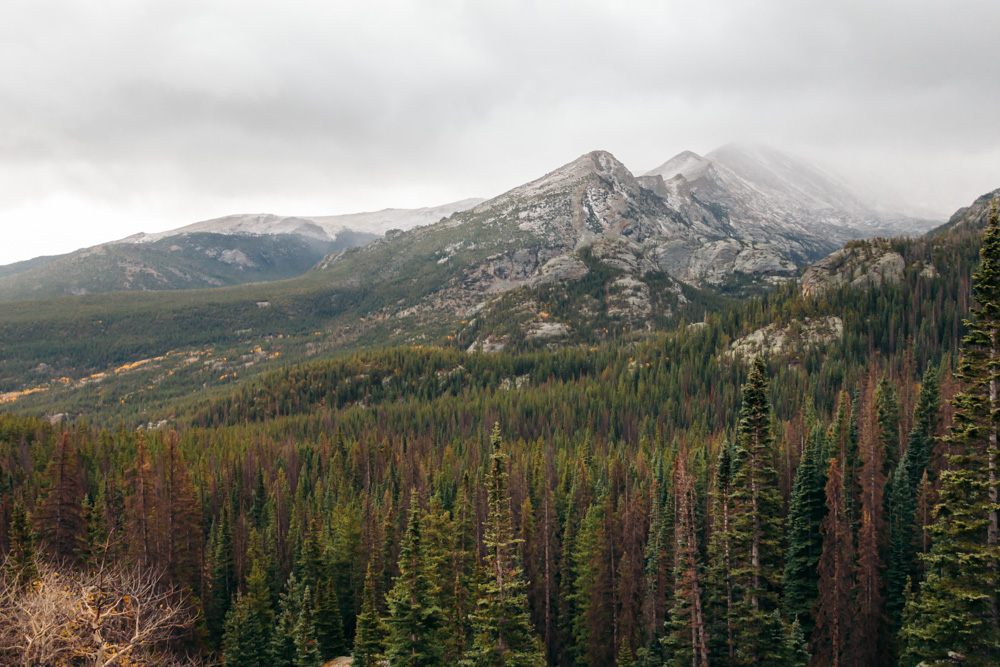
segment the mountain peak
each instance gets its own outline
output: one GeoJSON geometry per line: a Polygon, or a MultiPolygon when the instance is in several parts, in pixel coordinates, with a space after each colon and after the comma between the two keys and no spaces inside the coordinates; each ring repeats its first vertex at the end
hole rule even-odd
{"type": "Polygon", "coordinates": [[[711,161],[691,151],[682,151],[663,164],[645,174],[647,176],[660,176],[667,181],[679,175],[690,181],[698,178],[706,172],[712,165],[711,161]]]}

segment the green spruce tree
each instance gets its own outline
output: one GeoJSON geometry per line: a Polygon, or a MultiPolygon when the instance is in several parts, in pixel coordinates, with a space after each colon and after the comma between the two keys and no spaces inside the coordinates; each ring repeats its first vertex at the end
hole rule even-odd
{"type": "Polygon", "coordinates": [[[22,588],[35,580],[38,576],[38,571],[36,566],[34,545],[35,539],[24,504],[19,501],[13,505],[11,524],[8,532],[10,543],[10,549],[6,564],[7,570],[13,575],[16,587],[22,588]]]}
{"type": "Polygon", "coordinates": [[[787,619],[797,619],[801,630],[807,642],[814,625],[812,614],[818,594],[819,571],[818,567],[823,545],[821,526],[826,515],[825,494],[825,467],[820,464],[819,458],[824,448],[824,432],[818,423],[811,428],[796,474],[791,497],[788,520],[788,544],[785,568],[783,575],[783,611],[787,619]]]}
{"type": "Polygon", "coordinates": [[[445,644],[443,634],[446,623],[445,613],[438,604],[438,593],[434,586],[435,576],[423,539],[422,513],[415,491],[411,496],[408,526],[402,542],[398,565],[400,572],[387,598],[389,613],[386,623],[388,627],[385,655],[392,667],[430,667],[444,664],[445,644]]]}
{"type": "Polygon", "coordinates": [[[1000,225],[994,200],[981,249],[981,263],[973,278],[976,307],[972,309],[957,375],[965,387],[953,400],[955,411],[948,442],[954,454],[949,457],[949,469],[941,473],[939,503],[934,510],[934,523],[929,529],[933,542],[924,558],[927,576],[916,597],[907,602],[906,621],[901,633],[905,645],[903,664],[959,662],[965,665],[995,665],[1000,663],[1000,634],[998,626],[997,472],[996,465],[1000,419],[1000,258],[1000,225]]]}
{"type": "Polygon", "coordinates": [[[782,502],[778,489],[777,474],[773,467],[774,445],[765,362],[758,356],[753,359],[747,381],[743,388],[732,498],[732,575],[734,590],[734,636],[737,665],[774,665],[783,653],[784,633],[779,619],[774,612],[779,608],[782,562],[782,502]]]}
{"type": "Polygon", "coordinates": [[[492,450],[490,471],[487,481],[487,519],[484,535],[486,554],[484,565],[484,580],[476,608],[472,615],[472,642],[461,663],[470,667],[545,667],[544,653],[540,641],[533,633],[529,614],[523,574],[517,558],[517,541],[513,536],[510,500],[507,484],[507,455],[503,450],[498,424],[494,427],[491,439],[492,450]]]}
{"type": "Polygon", "coordinates": [[[353,667],[375,667],[379,664],[384,648],[385,629],[379,615],[375,595],[375,579],[371,564],[369,563],[366,576],[363,595],[362,610],[357,620],[353,654],[353,667]]]}
{"type": "Polygon", "coordinates": [[[268,639],[264,621],[255,611],[254,600],[249,596],[238,595],[236,600],[227,613],[224,624],[224,633],[222,641],[222,655],[224,664],[245,667],[268,667],[271,663],[268,639]]]}

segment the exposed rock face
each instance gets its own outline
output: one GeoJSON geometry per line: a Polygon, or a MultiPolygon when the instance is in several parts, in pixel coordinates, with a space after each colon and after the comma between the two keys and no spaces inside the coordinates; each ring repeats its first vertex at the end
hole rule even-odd
{"type": "Polygon", "coordinates": [[[1000,187],[977,198],[972,205],[958,209],[945,224],[929,232],[927,236],[934,236],[952,229],[958,230],[962,228],[976,230],[985,228],[992,203],[1000,197],[1000,187]]]}
{"type": "Polygon", "coordinates": [[[868,243],[855,243],[837,251],[817,262],[804,273],[800,282],[802,294],[806,296],[814,296],[825,290],[848,284],[855,287],[878,285],[884,282],[897,282],[902,277],[905,267],[905,261],[902,256],[884,244],[868,243]]]}
{"type": "Polygon", "coordinates": [[[792,351],[798,347],[815,347],[828,344],[840,340],[843,336],[843,322],[840,317],[830,316],[825,318],[807,318],[803,321],[783,327],[773,324],[753,332],[732,342],[728,354],[732,356],[747,358],[759,353],[770,356],[779,355],[792,351]]]}
{"type": "Polygon", "coordinates": [[[796,158],[767,147],[742,144],[729,144],[702,157],[687,150],[640,178],[640,182],[667,199],[680,210],[690,210],[693,201],[730,226],[727,236],[755,243],[771,244],[787,257],[800,262],[813,260],[835,249],[848,240],[883,234],[911,233],[928,229],[932,223],[896,215],[884,215],[860,199],[834,177],[796,158]]]}
{"type": "Polygon", "coordinates": [[[589,269],[584,262],[574,255],[568,253],[557,257],[550,260],[540,267],[536,273],[529,279],[528,284],[534,286],[542,284],[571,282],[581,279],[589,273],[589,269]]]}
{"type": "Polygon", "coordinates": [[[661,269],[654,262],[644,257],[643,249],[637,244],[623,238],[605,238],[591,245],[590,250],[592,256],[596,259],[612,268],[632,274],[644,275],[661,269]]]}
{"type": "Polygon", "coordinates": [[[798,273],[798,267],[771,245],[750,243],[734,239],[725,239],[709,242],[699,246],[680,239],[670,239],[656,245],[652,252],[658,267],[684,282],[697,286],[704,284],[719,285],[735,273],[755,276],[774,275],[791,277],[798,273]]]}
{"type": "Polygon", "coordinates": [[[545,339],[560,338],[568,336],[570,331],[568,326],[564,323],[550,322],[540,322],[535,324],[527,331],[527,337],[531,339],[545,339]]]}

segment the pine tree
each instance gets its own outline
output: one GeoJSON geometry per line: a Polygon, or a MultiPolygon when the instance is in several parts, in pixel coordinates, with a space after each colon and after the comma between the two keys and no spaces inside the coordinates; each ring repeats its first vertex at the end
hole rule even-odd
{"type": "Polygon", "coordinates": [[[344,636],[343,621],[339,598],[337,594],[335,581],[331,575],[321,580],[315,598],[316,617],[315,622],[316,636],[319,642],[321,655],[324,659],[329,660],[347,654],[347,643],[344,636]]]}
{"type": "Polygon", "coordinates": [[[77,453],[70,434],[66,431],[59,440],[57,448],[45,474],[49,486],[34,516],[37,532],[42,546],[53,559],[70,562],[75,561],[79,550],[83,545],[85,526],[81,501],[83,494],[79,478],[77,453]]]}
{"type": "Polygon", "coordinates": [[[92,565],[101,558],[107,540],[108,534],[105,524],[101,504],[88,494],[84,498],[82,503],[84,528],[84,537],[78,555],[79,562],[86,567],[92,565]]]}
{"type": "Polygon", "coordinates": [[[201,509],[197,500],[189,469],[180,451],[178,434],[172,430],[168,434],[161,469],[163,473],[159,491],[160,499],[156,506],[160,511],[159,524],[166,550],[166,568],[174,580],[195,590],[199,587],[201,532],[199,525],[201,509]]]}
{"type": "Polygon", "coordinates": [[[895,385],[884,375],[880,380],[876,389],[874,397],[880,443],[883,449],[883,474],[889,479],[900,458],[899,453],[899,424],[900,420],[899,409],[899,400],[895,385]]]}
{"type": "Polygon", "coordinates": [[[263,619],[254,612],[254,602],[250,595],[238,595],[236,601],[230,608],[225,619],[222,646],[222,655],[224,664],[242,667],[270,667],[270,658],[268,647],[268,638],[263,619]]]}
{"type": "Polygon", "coordinates": [[[304,587],[297,581],[294,573],[289,576],[285,589],[281,594],[275,627],[271,637],[269,651],[272,667],[294,667],[294,661],[296,652],[295,639],[295,627],[303,601],[304,587]]]}
{"type": "Polygon", "coordinates": [[[35,559],[34,543],[35,539],[23,502],[19,501],[13,505],[11,524],[8,532],[10,543],[10,551],[5,565],[8,571],[13,575],[17,587],[23,587],[35,580],[38,575],[35,559]]]}
{"type": "Polygon", "coordinates": [[[815,628],[812,635],[813,665],[824,667],[838,667],[851,664],[851,647],[849,643],[853,630],[853,617],[852,590],[854,586],[854,564],[853,533],[845,508],[843,481],[839,460],[832,458],[828,469],[826,491],[828,513],[822,525],[824,544],[819,566],[820,576],[815,628]]]}
{"type": "Polygon", "coordinates": [[[306,583],[298,580],[293,573],[289,578],[285,591],[282,595],[275,629],[270,644],[271,667],[318,667],[322,662],[315,630],[315,615],[314,596],[306,583]]]}
{"type": "Polygon", "coordinates": [[[808,643],[798,619],[796,619],[792,624],[786,624],[786,631],[784,647],[785,651],[783,662],[784,667],[807,667],[810,657],[808,649],[808,643]]]}
{"type": "Polygon", "coordinates": [[[665,664],[670,667],[706,667],[709,663],[707,638],[701,598],[701,579],[698,559],[696,503],[693,479],[688,476],[683,459],[679,458],[675,477],[676,505],[674,564],[675,576],[674,599],[668,624],[670,633],[663,639],[670,657],[665,664]]]}
{"type": "Polygon", "coordinates": [[[377,667],[382,656],[385,629],[379,616],[375,596],[375,579],[371,563],[369,563],[364,586],[362,609],[357,621],[353,655],[353,667],[377,667]]]}
{"type": "Polygon", "coordinates": [[[743,388],[736,456],[736,470],[733,476],[732,575],[734,586],[734,614],[739,621],[734,628],[737,663],[751,665],[769,664],[782,654],[783,636],[780,624],[774,626],[780,593],[782,528],[781,524],[782,504],[778,490],[777,475],[772,465],[774,441],[771,426],[771,413],[765,364],[762,358],[758,356],[753,360],[747,381],[743,388]]]}
{"type": "Polygon", "coordinates": [[[732,572],[732,484],[733,470],[732,447],[724,443],[719,452],[715,470],[714,489],[712,500],[712,522],[708,556],[709,565],[706,578],[706,614],[708,627],[709,653],[718,664],[735,664],[734,602],[732,572]]]}
{"type": "Polygon", "coordinates": [[[965,665],[994,665],[1000,663],[1000,636],[997,607],[997,514],[998,510],[996,468],[998,428],[1000,424],[1000,258],[1000,225],[994,200],[981,249],[981,263],[973,278],[976,307],[970,310],[973,317],[967,324],[969,332],[963,341],[962,356],[957,374],[965,389],[952,400],[955,410],[948,443],[955,454],[949,456],[950,469],[941,473],[939,499],[929,531],[933,541],[929,553],[924,556],[927,576],[916,598],[907,603],[906,622],[901,634],[905,643],[904,662],[942,662],[960,655],[965,665]]]}
{"type": "Polygon", "coordinates": [[[914,425],[909,435],[907,450],[903,459],[909,480],[910,488],[915,491],[924,473],[928,469],[933,447],[933,440],[940,415],[940,383],[936,369],[928,367],[924,374],[914,416],[914,425]]]}
{"type": "Polygon", "coordinates": [[[913,552],[915,508],[915,499],[909,485],[909,479],[904,462],[905,458],[894,469],[892,481],[887,487],[889,491],[887,525],[890,540],[886,578],[886,595],[885,608],[888,620],[890,636],[895,636],[900,626],[905,599],[905,588],[915,570],[912,556],[913,552]]]}
{"type": "Polygon", "coordinates": [[[503,450],[498,424],[494,426],[491,438],[492,451],[490,472],[487,481],[487,520],[484,537],[486,556],[484,563],[484,581],[472,620],[472,643],[461,663],[470,667],[545,667],[544,653],[540,642],[533,634],[527,603],[524,578],[517,557],[517,540],[513,537],[511,508],[507,484],[507,455],[503,450]]]}
{"type": "Polygon", "coordinates": [[[293,628],[294,658],[293,667],[320,667],[323,662],[315,627],[315,608],[312,603],[313,597],[309,586],[305,585],[302,597],[302,603],[293,628]]]}
{"type": "Polygon", "coordinates": [[[236,581],[231,520],[228,504],[223,506],[223,511],[215,528],[213,556],[213,572],[211,582],[211,603],[209,620],[209,629],[216,641],[221,639],[223,624],[228,612],[236,587],[236,581]]]}
{"type": "Polygon", "coordinates": [[[385,655],[391,665],[403,667],[427,667],[444,664],[444,641],[442,636],[446,621],[445,614],[438,604],[437,592],[434,587],[435,575],[430,570],[430,563],[423,540],[422,515],[416,493],[412,493],[408,525],[402,542],[398,565],[400,572],[387,598],[389,613],[386,623],[388,627],[385,655]]]}
{"type": "Polygon", "coordinates": [[[812,614],[818,593],[819,572],[818,567],[823,545],[821,526],[826,515],[825,494],[825,469],[820,464],[820,458],[824,445],[824,435],[819,423],[812,428],[796,473],[790,504],[788,520],[788,546],[783,581],[783,611],[786,618],[797,619],[807,642],[814,625],[812,614]]]}
{"type": "Polygon", "coordinates": [[[125,500],[127,537],[130,551],[136,559],[143,563],[150,563],[156,555],[155,536],[151,535],[150,527],[154,522],[153,511],[155,494],[152,476],[152,469],[149,459],[144,435],[140,433],[137,439],[136,459],[134,465],[126,473],[127,496],[125,500]]]}
{"type": "Polygon", "coordinates": [[[891,481],[887,486],[887,512],[889,539],[888,568],[886,574],[886,610],[891,634],[896,635],[900,626],[905,598],[904,590],[908,579],[918,580],[922,568],[917,557],[922,550],[923,532],[922,527],[928,522],[919,520],[918,509],[921,480],[928,476],[933,434],[937,427],[940,408],[940,392],[937,372],[929,366],[924,374],[913,418],[913,426],[908,437],[908,447],[893,472],[891,481]]]}

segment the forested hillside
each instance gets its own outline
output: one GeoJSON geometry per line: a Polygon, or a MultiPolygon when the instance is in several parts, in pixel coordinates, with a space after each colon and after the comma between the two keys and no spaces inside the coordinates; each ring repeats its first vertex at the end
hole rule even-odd
{"type": "Polygon", "coordinates": [[[932,238],[872,242],[904,259],[899,280],[834,286],[806,294],[788,284],[757,299],[702,304],[664,333],[643,337],[613,330],[588,343],[554,350],[525,341],[499,354],[466,353],[471,338],[365,352],[274,370],[229,393],[174,401],[160,430],[111,425],[99,412],[66,425],[28,416],[0,415],[0,547],[7,556],[0,584],[0,657],[4,664],[201,664],[305,666],[353,653],[354,665],[837,665],[998,664],[995,400],[996,348],[1000,327],[1000,232],[994,211],[983,242],[980,229],[962,225],[932,238]],[[839,335],[810,337],[808,321],[839,318],[839,335]]]}

